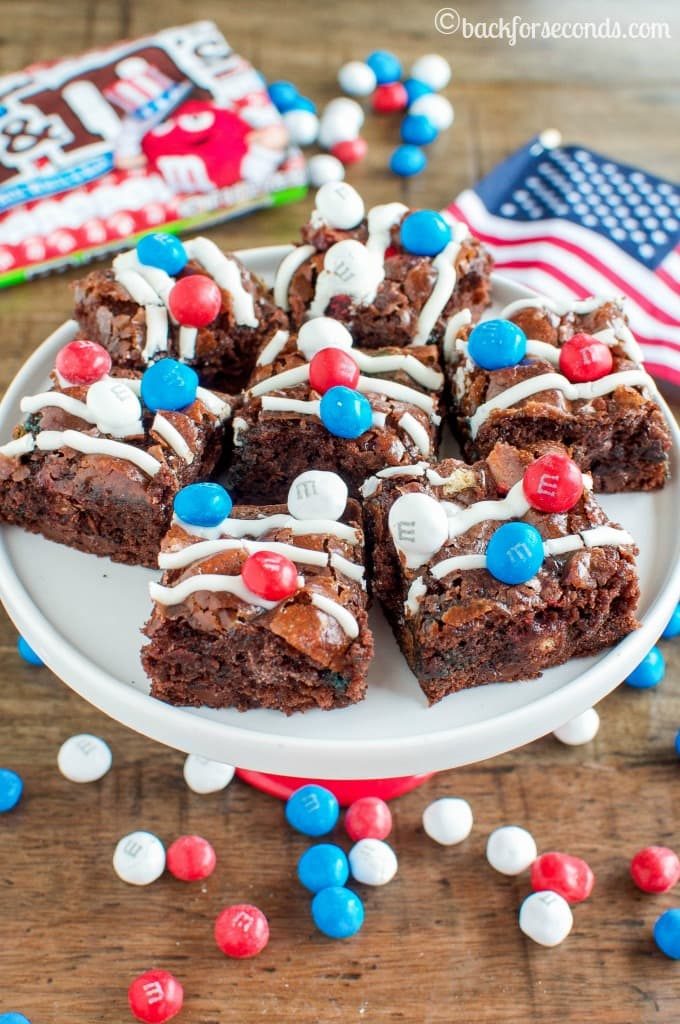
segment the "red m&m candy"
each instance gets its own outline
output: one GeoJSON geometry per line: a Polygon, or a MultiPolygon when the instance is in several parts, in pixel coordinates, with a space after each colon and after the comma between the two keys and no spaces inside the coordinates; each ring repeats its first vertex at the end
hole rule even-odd
{"type": "Polygon", "coordinates": [[[583,333],[579,333],[572,336],[560,349],[559,360],[559,369],[571,382],[578,383],[595,381],[612,372],[613,358],[609,346],[593,337],[583,333]]]}
{"type": "Polygon", "coordinates": [[[105,377],[110,371],[112,363],[111,358],[107,350],[97,342],[82,339],[72,341],[62,348],[57,355],[55,365],[59,374],[67,383],[75,385],[90,385],[105,377]]]}
{"type": "Polygon", "coordinates": [[[344,823],[348,836],[355,842],[366,838],[384,840],[389,836],[392,826],[392,816],[388,804],[380,798],[367,796],[354,801],[349,807],[346,813],[344,823]]]}
{"type": "Polygon", "coordinates": [[[388,84],[379,85],[373,94],[372,105],[375,112],[380,113],[388,113],[397,112],[405,109],[408,104],[408,94],[404,85],[400,82],[393,82],[388,84]]]}
{"type": "Polygon", "coordinates": [[[136,1018],[146,1024],[164,1024],[179,1013],[182,1008],[184,995],[182,985],[172,974],[164,970],[149,970],[136,978],[128,988],[128,999],[131,1011],[136,1018]]]}
{"type": "Polygon", "coordinates": [[[257,955],[265,948],[269,939],[269,928],[267,918],[257,907],[247,904],[237,904],[225,908],[217,917],[214,928],[215,941],[225,955],[235,958],[249,958],[257,955]]]}
{"type": "Polygon", "coordinates": [[[555,452],[542,456],[529,465],[524,473],[523,488],[526,498],[534,509],[554,513],[564,512],[574,507],[581,497],[583,490],[583,480],[581,471],[572,459],[563,454],[555,452]]]}
{"type": "Polygon", "coordinates": [[[205,275],[195,274],[178,279],[170,291],[168,297],[168,304],[171,314],[180,325],[200,328],[208,325],[216,318],[220,311],[222,300],[220,289],[214,281],[205,275]]]}
{"type": "Polygon", "coordinates": [[[341,140],[331,147],[331,154],[337,158],[344,165],[348,165],[359,162],[365,158],[368,151],[367,141],[358,135],[355,139],[341,140]]]}
{"type": "Polygon", "coordinates": [[[660,846],[651,846],[641,850],[633,857],[630,867],[630,874],[636,886],[646,893],[663,893],[674,887],[680,879],[680,860],[674,851],[668,848],[660,846]]]}
{"type": "Polygon", "coordinates": [[[588,864],[580,858],[559,852],[548,852],[536,858],[531,865],[531,884],[534,891],[555,891],[570,903],[580,902],[588,898],[594,886],[594,875],[588,864]]]}
{"type": "Polygon", "coordinates": [[[344,386],[354,390],[358,384],[360,373],[359,368],[353,356],[348,352],[342,349],[329,347],[321,350],[315,354],[310,363],[309,374],[310,386],[319,393],[323,394],[333,386],[344,386]]]}
{"type": "Polygon", "coordinates": [[[269,601],[280,601],[290,596],[296,591],[298,584],[296,566],[291,560],[275,552],[269,551],[258,551],[246,560],[241,569],[241,576],[244,583],[252,593],[269,601]]]}
{"type": "Polygon", "coordinates": [[[184,881],[193,881],[205,879],[211,875],[216,865],[216,856],[212,845],[205,839],[197,835],[183,835],[174,841],[167,850],[166,857],[166,865],[171,874],[178,879],[184,881]]]}

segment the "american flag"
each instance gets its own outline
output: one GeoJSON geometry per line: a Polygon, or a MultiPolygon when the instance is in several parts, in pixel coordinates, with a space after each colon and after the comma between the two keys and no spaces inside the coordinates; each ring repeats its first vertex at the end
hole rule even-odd
{"type": "Polygon", "coordinates": [[[624,295],[631,327],[641,345],[647,370],[657,377],[680,386],[680,189],[674,184],[632,166],[621,164],[580,146],[562,146],[558,132],[546,130],[500,164],[472,189],[466,189],[448,209],[455,217],[466,222],[473,233],[486,244],[494,256],[497,269],[538,292],[561,299],[624,295]]]}

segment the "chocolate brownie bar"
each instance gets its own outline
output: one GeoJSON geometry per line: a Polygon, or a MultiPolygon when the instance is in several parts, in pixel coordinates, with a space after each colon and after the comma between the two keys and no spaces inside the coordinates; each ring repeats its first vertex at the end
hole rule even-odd
{"type": "Polygon", "coordinates": [[[174,495],[187,483],[210,476],[222,454],[226,420],[231,408],[225,397],[197,386],[194,372],[170,359],[159,361],[142,376],[109,377],[110,358],[97,343],[73,341],[60,352],[49,390],[21,399],[21,409],[26,419],[14,430],[14,439],[0,447],[0,519],[63,544],[129,564],[155,567],[162,537],[170,524],[174,495]],[[192,377],[178,399],[176,391],[184,373],[192,377]],[[180,371],[179,380],[159,380],[169,369],[180,371]]]}
{"type": "Polygon", "coordinates": [[[293,478],[308,468],[336,471],[344,479],[355,497],[364,478],[386,465],[407,464],[418,458],[436,456],[439,441],[444,378],[439,366],[437,347],[391,348],[367,351],[352,347],[352,338],[344,325],[323,316],[303,324],[298,335],[277,352],[269,345],[263,352],[234,420],[234,446],[228,486],[239,498],[251,501],[284,501],[293,478]],[[338,396],[338,417],[333,406],[334,396],[338,396]]]}
{"type": "Polygon", "coordinates": [[[634,561],[635,545],[630,535],[610,522],[589,489],[590,481],[564,452],[545,445],[539,458],[499,442],[484,461],[469,465],[449,458],[436,465],[421,462],[410,467],[387,468],[364,483],[364,513],[373,566],[373,588],[382,603],[402,651],[431,704],[455,691],[485,683],[532,678],[572,657],[595,654],[635,629],[639,590],[634,561]]]}
{"type": "Polygon", "coordinates": [[[98,342],[108,350],[116,367],[127,371],[142,372],[149,363],[164,356],[171,356],[195,368],[203,385],[232,393],[242,389],[251,373],[257,353],[265,342],[287,327],[287,316],[274,306],[263,283],[232,254],[224,254],[210,239],[198,237],[182,243],[173,236],[160,234],[155,239],[169,239],[181,248],[181,256],[169,270],[182,269],[171,274],[160,265],[169,263],[158,257],[155,266],[141,262],[138,248],[115,256],[112,269],[92,271],[75,285],[75,315],[84,336],[98,342]],[[169,308],[173,286],[191,275],[208,276],[216,285],[217,304],[212,316],[200,326],[176,322],[169,308]]]}
{"type": "Polygon", "coordinates": [[[150,584],[154,608],[144,631],[150,642],[142,650],[142,663],[151,680],[151,694],[171,704],[245,709],[263,706],[289,714],[313,708],[332,709],[362,700],[374,644],[367,622],[360,506],[347,498],[347,489],[337,475],[313,471],[300,477],[292,486],[288,505],[237,506],[226,517],[209,519],[204,513],[213,497],[194,492],[188,518],[199,519],[202,525],[186,523],[180,494],[175,520],[162,545],[159,563],[164,572],[161,584],[150,584]]]}
{"type": "Polygon", "coordinates": [[[546,439],[567,445],[581,468],[592,475],[596,491],[650,490],[663,486],[668,474],[668,455],[671,444],[670,431],[657,402],[656,385],[642,367],[642,355],[626,321],[621,302],[592,298],[568,304],[538,296],[512,302],[492,325],[483,323],[472,329],[470,317],[463,311],[450,322],[444,345],[447,378],[452,395],[452,424],[469,462],[488,454],[499,440],[527,449],[546,439]]]}
{"type": "Polygon", "coordinates": [[[405,249],[400,228],[410,211],[401,202],[375,206],[365,214],[363,201],[351,186],[338,182],[325,185],[317,192],[316,205],[309,223],[302,228],[302,243],[283,259],[277,273],[273,297],[279,306],[289,312],[292,325],[298,328],[306,319],[325,314],[346,323],[357,345],[364,348],[419,346],[441,341],[449,316],[462,309],[470,309],[475,316],[489,305],[491,258],[480,242],[470,236],[464,223],[451,224],[433,210],[426,213],[444,223],[449,233],[433,256],[405,249]]]}

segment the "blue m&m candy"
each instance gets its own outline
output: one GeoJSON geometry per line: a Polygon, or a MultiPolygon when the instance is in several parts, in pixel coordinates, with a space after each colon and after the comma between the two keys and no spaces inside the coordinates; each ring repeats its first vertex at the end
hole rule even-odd
{"type": "Polygon", "coordinates": [[[640,689],[653,688],[661,682],[665,673],[665,661],[662,653],[658,647],[654,645],[625,681],[631,687],[640,689]]]}
{"type": "Polygon", "coordinates": [[[335,886],[344,886],[349,876],[349,866],[347,856],[341,848],[332,844],[323,843],[312,846],[302,855],[298,863],[298,877],[302,885],[315,894],[323,889],[335,886]]]}
{"type": "Polygon", "coordinates": [[[189,484],[178,492],[174,500],[174,512],[181,521],[189,525],[208,527],[218,526],[225,519],[229,516],[232,509],[232,500],[226,489],[217,483],[207,482],[189,484]]]}
{"type": "Polygon", "coordinates": [[[414,176],[422,172],[427,165],[427,158],[421,149],[417,146],[404,144],[396,148],[391,155],[389,162],[389,168],[395,174],[401,177],[409,177],[414,176]]]}
{"type": "Polygon", "coordinates": [[[315,114],[317,113],[317,106],[309,97],[301,95],[297,95],[294,104],[288,110],[305,110],[315,114]]]}
{"type": "Polygon", "coordinates": [[[495,578],[506,584],[515,585],[523,583],[535,576],[544,561],[543,539],[538,530],[531,525],[523,522],[511,522],[503,525],[496,530],[491,537],[486,550],[487,569],[495,578]]]}
{"type": "Polygon", "coordinates": [[[414,78],[408,78],[404,83],[408,98],[408,102],[409,106],[422,96],[433,92],[433,89],[426,83],[414,78]]]}
{"type": "Polygon", "coordinates": [[[148,367],[142,376],[141,387],[141,396],[144,403],[151,411],[166,410],[170,411],[182,409],[189,405],[195,400],[198,386],[198,376],[192,368],[174,359],[164,358],[148,367]]]}
{"type": "Polygon", "coordinates": [[[674,745],[675,749],[675,753],[680,757],[680,730],[676,733],[674,745]]]}
{"type": "Polygon", "coordinates": [[[500,370],[505,366],[515,366],[523,360],[527,349],[527,337],[523,330],[510,320],[485,320],[473,328],[468,339],[468,356],[484,370],[500,370]]]}
{"type": "Polygon", "coordinates": [[[653,930],[654,941],[659,949],[668,957],[675,960],[680,959],[680,909],[674,908],[666,911],[656,920],[653,930]]]}
{"type": "Polygon", "coordinates": [[[441,252],[451,240],[451,227],[448,221],[439,213],[433,210],[420,210],[408,215],[403,221],[400,228],[400,238],[403,248],[408,252],[416,255],[429,256],[435,256],[441,252]]]}
{"type": "Polygon", "coordinates": [[[409,114],[403,119],[400,130],[401,137],[404,143],[411,144],[418,146],[427,145],[433,142],[438,137],[438,130],[430,120],[424,115],[413,114],[409,114]]]}
{"type": "Polygon", "coordinates": [[[17,773],[10,769],[0,768],[0,813],[8,812],[16,806],[21,798],[23,791],[23,782],[21,778],[17,773]]]}
{"type": "Polygon", "coordinates": [[[178,274],[186,265],[188,261],[188,256],[182,241],[174,235],[164,232],[147,234],[141,238],[136,247],[137,259],[144,265],[161,269],[171,276],[178,274]]]}
{"type": "Polygon", "coordinates": [[[355,893],[343,886],[333,886],[322,890],[316,894],[312,902],[312,917],[317,928],[324,934],[331,938],[341,939],[350,937],[358,932],[363,925],[364,917],[364,910],[363,903],[355,893]]]}
{"type": "Polygon", "coordinates": [[[0,1014],[0,1024],[32,1024],[25,1015],[17,1011],[10,1011],[5,1013],[0,1014]]]}
{"type": "Polygon", "coordinates": [[[367,57],[365,62],[375,74],[377,84],[389,84],[397,81],[401,78],[402,70],[401,65],[397,57],[389,51],[380,50],[376,50],[367,57]]]}
{"type": "Polygon", "coordinates": [[[285,80],[278,80],[270,84],[268,88],[268,93],[272,102],[281,113],[293,109],[300,98],[297,88],[293,83],[285,80]]]}
{"type": "Polygon", "coordinates": [[[346,438],[357,438],[372,426],[372,412],[370,404],[364,395],[353,389],[341,385],[329,388],[320,400],[320,417],[327,430],[335,436],[346,438]]]}
{"type": "Polygon", "coordinates": [[[33,650],[23,636],[19,636],[17,643],[17,651],[24,661],[32,665],[40,667],[44,666],[44,663],[37,653],[33,650]]]}
{"type": "Polygon", "coordinates": [[[286,803],[285,812],[286,819],[293,828],[304,834],[312,836],[319,836],[327,834],[334,828],[339,816],[339,804],[334,794],[324,787],[314,784],[307,784],[293,792],[286,803]]]}
{"type": "Polygon", "coordinates": [[[662,634],[662,639],[670,639],[680,635],[680,604],[678,604],[674,610],[674,611],[662,634]]]}

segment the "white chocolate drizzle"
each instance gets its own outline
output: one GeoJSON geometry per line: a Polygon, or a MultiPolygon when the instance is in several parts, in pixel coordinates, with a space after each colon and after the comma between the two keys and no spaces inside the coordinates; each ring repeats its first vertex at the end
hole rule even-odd
{"type": "Polygon", "coordinates": [[[238,325],[256,328],[259,322],[255,314],[254,297],[243,285],[240,269],[236,261],[223,253],[213,241],[205,237],[200,236],[185,242],[185,249],[190,258],[198,262],[219,287],[230,295],[234,319],[238,325]]]}
{"type": "Polygon", "coordinates": [[[155,476],[161,468],[161,463],[148,453],[143,450],[132,445],[106,438],[97,438],[73,429],[63,431],[41,431],[35,437],[35,445],[39,450],[52,451],[65,447],[71,448],[84,454],[101,455],[122,459],[131,462],[150,477],[155,476]]]}
{"type": "Polygon", "coordinates": [[[431,450],[430,437],[424,426],[410,413],[406,412],[401,417],[398,422],[399,427],[407,434],[411,437],[421,454],[425,456],[429,455],[431,450]]]}
{"type": "MultiPolygon", "coordinates": [[[[272,609],[282,602],[267,600],[253,593],[245,584],[240,575],[232,576],[217,574],[199,574],[188,578],[173,586],[169,587],[153,582],[149,583],[149,592],[152,600],[165,606],[180,604],[193,594],[201,592],[224,593],[230,593],[245,603],[268,610],[272,609]]],[[[298,575],[298,587],[304,586],[304,578],[298,575]]]]}
{"type": "Polygon", "coordinates": [[[291,282],[293,277],[302,264],[316,252],[315,246],[309,244],[305,244],[297,247],[287,254],[281,262],[276,272],[274,288],[274,302],[286,312],[290,309],[288,296],[291,282]]]}
{"type": "Polygon", "coordinates": [[[345,524],[332,520],[299,520],[286,513],[279,513],[258,519],[226,518],[214,527],[202,527],[185,523],[178,516],[173,516],[173,522],[181,527],[188,533],[208,539],[217,539],[224,536],[240,539],[244,537],[257,538],[268,532],[283,529],[289,530],[294,536],[311,536],[328,534],[354,545],[359,544],[359,536],[356,529],[345,524]]]}
{"type": "Polygon", "coordinates": [[[262,366],[271,365],[285,347],[289,339],[289,332],[286,330],[278,329],[266,344],[261,351],[256,362],[256,366],[262,366]]]}
{"type": "Polygon", "coordinates": [[[434,419],[435,403],[430,396],[400,383],[389,379],[368,377],[361,375],[357,385],[357,390],[364,394],[379,394],[407,404],[413,405],[428,413],[434,419]]]}
{"type": "Polygon", "coordinates": [[[472,315],[470,309],[463,309],[449,317],[446,325],[443,342],[443,352],[445,361],[449,361],[456,345],[458,338],[463,327],[470,325],[472,321],[472,315]]]}
{"type": "Polygon", "coordinates": [[[160,413],[156,413],[150,430],[155,433],[166,442],[173,451],[188,464],[192,463],[194,459],[194,453],[182,435],[172,423],[164,416],[160,413]]]}
{"type": "Polygon", "coordinates": [[[383,261],[386,249],[390,246],[392,229],[399,223],[408,212],[408,207],[398,201],[387,204],[382,204],[369,209],[367,217],[368,235],[366,247],[369,251],[379,256],[383,261]]]}
{"type": "Polygon", "coordinates": [[[429,339],[438,319],[452,295],[455,288],[457,276],[456,261],[462,243],[469,235],[467,227],[464,223],[457,223],[453,229],[453,238],[444,249],[433,261],[433,267],[437,273],[437,278],[431,294],[420,313],[417,332],[410,344],[414,345],[425,344],[429,339]]]}
{"type": "Polygon", "coordinates": [[[356,639],[359,634],[359,627],[356,619],[346,607],[319,593],[313,592],[311,595],[311,603],[319,610],[335,619],[347,636],[351,639],[356,639]]]}
{"type": "Polygon", "coordinates": [[[185,325],[180,326],[178,343],[179,345],[179,355],[181,360],[189,360],[195,357],[196,342],[198,333],[197,328],[185,325]]]}
{"type": "Polygon", "coordinates": [[[96,424],[96,417],[85,403],[71,396],[54,391],[22,397],[20,401],[20,410],[24,413],[33,414],[47,407],[57,408],[76,418],[81,419],[90,424],[96,424]]]}
{"type": "Polygon", "coordinates": [[[0,455],[11,458],[20,456],[32,452],[35,447],[34,436],[30,433],[26,433],[18,438],[11,440],[0,447],[0,455]]]}

